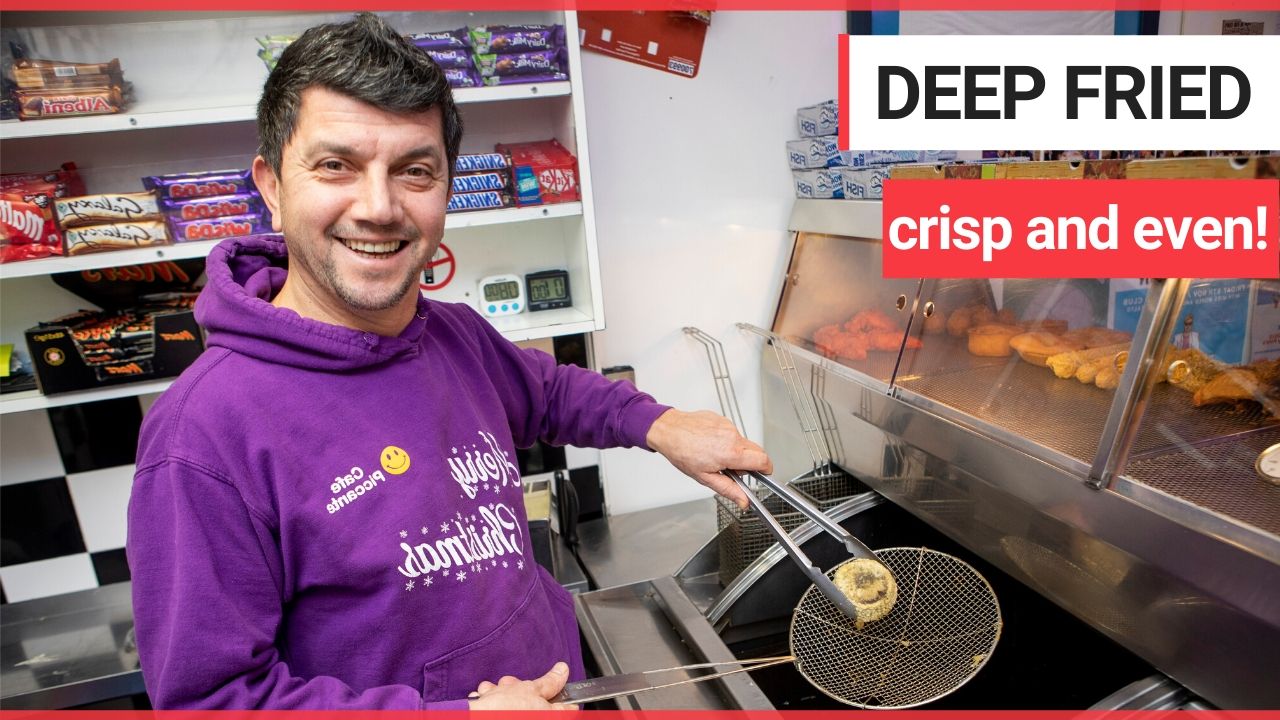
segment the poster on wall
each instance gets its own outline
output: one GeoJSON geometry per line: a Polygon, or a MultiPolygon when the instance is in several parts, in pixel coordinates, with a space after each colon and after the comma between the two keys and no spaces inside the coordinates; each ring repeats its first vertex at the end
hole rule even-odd
{"type": "Polygon", "coordinates": [[[1131,333],[1135,333],[1148,291],[1149,279],[1122,278],[1110,280],[1110,291],[1108,325],[1115,329],[1131,333]]]}
{"type": "Polygon", "coordinates": [[[1175,325],[1171,344],[1180,349],[1197,349],[1224,363],[1237,364],[1244,362],[1250,337],[1248,332],[1251,280],[1233,280],[1195,281],[1188,290],[1175,325]]]}
{"type": "Polygon", "coordinates": [[[1280,359],[1280,283],[1273,281],[1259,282],[1253,306],[1253,314],[1250,322],[1251,342],[1251,354],[1249,362],[1280,359]]]}

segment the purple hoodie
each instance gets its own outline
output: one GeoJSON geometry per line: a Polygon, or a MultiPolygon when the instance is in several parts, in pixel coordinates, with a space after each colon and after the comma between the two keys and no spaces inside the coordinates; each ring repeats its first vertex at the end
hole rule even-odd
{"type": "Polygon", "coordinates": [[[307,319],[268,302],[285,281],[286,249],[277,237],[255,237],[224,241],[208,256],[208,283],[196,306],[197,319],[208,332],[208,349],[151,408],[143,425],[129,512],[127,553],[132,572],[136,630],[145,685],[156,708],[401,709],[466,709],[466,696],[482,681],[509,675],[532,680],[566,659],[574,679],[584,676],[571,597],[533,560],[514,449],[535,443],[644,447],[648,427],[666,408],[633,387],[513,346],[468,306],[419,300],[418,315],[398,337],[385,337],[307,319]]]}

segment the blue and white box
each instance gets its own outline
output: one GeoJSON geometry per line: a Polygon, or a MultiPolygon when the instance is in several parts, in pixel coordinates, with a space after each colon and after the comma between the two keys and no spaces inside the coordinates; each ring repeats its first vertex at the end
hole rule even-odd
{"type": "Polygon", "coordinates": [[[797,121],[799,133],[802,138],[823,136],[836,134],[838,127],[838,107],[835,100],[830,100],[814,105],[797,109],[797,121]]]}
{"type": "Polygon", "coordinates": [[[889,179],[890,172],[888,167],[861,168],[846,168],[840,170],[843,188],[843,198],[848,199],[883,199],[883,182],[889,179]]]}
{"type": "Polygon", "coordinates": [[[837,137],[833,135],[807,138],[786,142],[789,165],[794,170],[815,169],[829,167],[838,156],[837,137]]]}
{"type": "Polygon", "coordinates": [[[796,170],[792,172],[797,198],[838,199],[844,197],[842,176],[839,169],[796,170]]]}

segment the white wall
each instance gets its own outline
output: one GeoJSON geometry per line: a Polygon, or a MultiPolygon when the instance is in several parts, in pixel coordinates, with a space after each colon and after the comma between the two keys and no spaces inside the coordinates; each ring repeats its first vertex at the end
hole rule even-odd
{"type": "MultiPolygon", "coordinates": [[[[662,401],[686,409],[719,409],[704,349],[680,330],[693,324],[723,341],[750,438],[760,440],[759,364],[760,340],[733,327],[741,320],[765,327],[770,324],[790,250],[790,236],[785,230],[794,195],[783,144],[797,136],[794,109],[834,97],[836,86],[836,36],[845,30],[845,14],[837,12],[716,12],[709,29],[698,76],[690,80],[584,50],[582,60],[607,329],[594,336],[598,366],[631,364],[639,386],[662,401]]],[[[708,493],[656,456],[633,450],[611,450],[601,456],[609,512],[627,512],[702,497],[708,493]]]]}

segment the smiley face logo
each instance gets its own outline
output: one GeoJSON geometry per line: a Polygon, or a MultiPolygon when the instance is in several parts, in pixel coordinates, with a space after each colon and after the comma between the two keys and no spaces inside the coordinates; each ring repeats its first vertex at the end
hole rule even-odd
{"type": "Polygon", "coordinates": [[[398,475],[402,474],[408,470],[410,466],[410,459],[407,453],[402,449],[396,446],[388,446],[380,453],[380,462],[383,469],[390,475],[398,475]]]}

